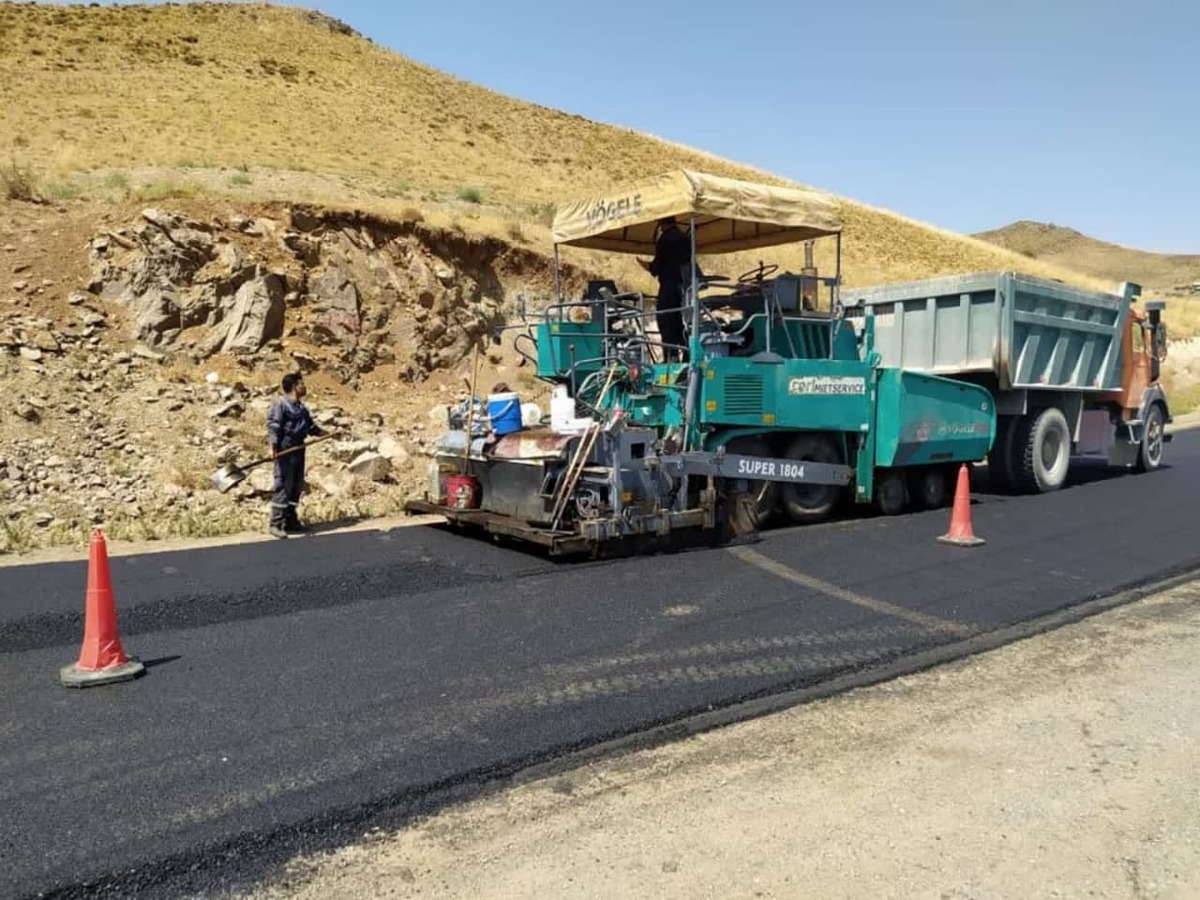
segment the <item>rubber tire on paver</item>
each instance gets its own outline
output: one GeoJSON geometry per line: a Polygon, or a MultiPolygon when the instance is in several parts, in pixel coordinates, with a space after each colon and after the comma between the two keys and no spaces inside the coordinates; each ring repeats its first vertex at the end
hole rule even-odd
{"type": "Polygon", "coordinates": [[[905,474],[901,469],[882,470],[876,477],[874,502],[876,507],[883,515],[892,516],[902,514],[907,507],[909,497],[905,474]]]}
{"type": "Polygon", "coordinates": [[[1021,418],[1013,443],[1014,454],[1020,462],[1016,470],[1016,486],[1023,493],[1045,493],[1057,490],[1065,483],[1070,466],[1071,435],[1065,416],[1057,407],[1049,407],[1021,418]],[[1045,456],[1050,442],[1057,442],[1057,451],[1051,463],[1047,464],[1045,456]]]}
{"type": "MultiPolygon", "coordinates": [[[[748,480],[749,491],[737,492],[729,488],[731,478],[722,481],[729,527],[736,535],[749,534],[769,524],[777,508],[779,500],[779,483],[771,481],[748,480]],[[745,494],[753,494],[755,498],[748,512],[739,501],[745,494]]],[[[762,457],[770,457],[774,455],[771,447],[765,438],[754,436],[734,439],[726,447],[727,452],[739,455],[762,457]]]]}
{"type": "MultiPolygon", "coordinates": [[[[806,485],[786,483],[781,486],[780,494],[783,509],[791,520],[798,524],[814,523],[826,519],[837,505],[842,489],[836,485],[806,485]]],[[[838,444],[827,434],[807,432],[797,434],[788,446],[786,457],[793,460],[838,464],[842,462],[838,444]]]]}
{"type": "Polygon", "coordinates": [[[935,510],[945,507],[951,496],[951,470],[941,466],[929,466],[916,469],[909,476],[909,496],[914,506],[923,510],[935,510]]]}
{"type": "Polygon", "coordinates": [[[1156,402],[1152,404],[1144,422],[1143,433],[1143,439],[1140,446],[1135,467],[1138,472],[1148,472],[1160,467],[1164,453],[1164,445],[1163,441],[1165,422],[1165,416],[1162,405],[1156,402]],[[1152,435],[1152,429],[1156,430],[1156,437],[1152,435]]]}

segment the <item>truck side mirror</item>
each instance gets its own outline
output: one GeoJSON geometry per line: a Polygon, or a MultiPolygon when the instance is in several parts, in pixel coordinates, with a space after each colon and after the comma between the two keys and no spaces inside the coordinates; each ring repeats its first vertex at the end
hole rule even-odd
{"type": "Polygon", "coordinates": [[[1159,360],[1165,359],[1168,351],[1168,332],[1166,324],[1162,319],[1162,312],[1166,304],[1162,301],[1149,301],[1145,305],[1152,332],[1152,355],[1159,360]]]}

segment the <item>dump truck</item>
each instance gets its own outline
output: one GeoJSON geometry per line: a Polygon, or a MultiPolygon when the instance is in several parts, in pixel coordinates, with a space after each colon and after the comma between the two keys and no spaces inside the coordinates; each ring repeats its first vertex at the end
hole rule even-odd
{"type": "Polygon", "coordinates": [[[1160,467],[1172,414],[1160,377],[1161,362],[1167,355],[1167,337],[1161,300],[1140,303],[1141,286],[1124,281],[1115,293],[1096,292],[1014,272],[987,272],[842,290],[842,302],[861,333],[869,322],[883,365],[947,378],[985,388],[995,405],[998,419],[996,439],[988,457],[990,475],[999,488],[1022,493],[1057,491],[1067,480],[1072,457],[1105,458],[1110,465],[1145,471],[1160,467]]]}
{"type": "Polygon", "coordinates": [[[679,170],[561,205],[552,224],[556,296],[548,306],[516,326],[513,345],[552,389],[550,416],[526,422],[516,392],[472,398],[448,412],[447,430],[437,441],[427,492],[405,504],[409,513],[437,513],[456,526],[540,545],[552,554],[601,553],[609,549],[669,545],[689,537],[720,542],[762,527],[776,516],[803,523],[826,519],[843,498],[895,514],[911,500],[930,509],[946,504],[959,466],[985,459],[995,437],[996,413],[991,390],[962,380],[884,364],[869,319],[861,330],[843,316],[839,297],[842,229],[836,203],[822,194],[679,170]],[[763,262],[735,277],[692,270],[685,295],[686,360],[668,356],[642,292],[618,290],[614,279],[593,280],[578,297],[565,298],[561,287],[560,248],[569,247],[653,256],[659,223],[669,216],[683,223],[697,262],[722,254],[824,240],[835,242],[833,274],[821,276],[809,258],[797,274],[763,262]]]}

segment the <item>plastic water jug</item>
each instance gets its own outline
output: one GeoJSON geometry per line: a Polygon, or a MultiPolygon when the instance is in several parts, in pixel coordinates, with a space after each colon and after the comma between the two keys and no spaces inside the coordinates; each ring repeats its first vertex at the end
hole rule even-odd
{"type": "Polygon", "coordinates": [[[569,396],[565,385],[557,385],[553,390],[551,398],[551,422],[553,430],[560,431],[566,429],[575,418],[575,400],[569,396]]]}
{"type": "Polygon", "coordinates": [[[528,428],[532,428],[536,427],[540,424],[542,417],[542,412],[540,407],[534,403],[521,403],[521,419],[523,427],[528,428]]]}

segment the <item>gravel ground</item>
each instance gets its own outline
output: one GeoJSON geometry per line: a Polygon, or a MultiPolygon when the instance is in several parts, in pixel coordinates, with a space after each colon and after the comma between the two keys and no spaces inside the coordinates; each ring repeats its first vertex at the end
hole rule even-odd
{"type": "Polygon", "coordinates": [[[399,833],[367,835],[361,844],[318,857],[296,860],[283,877],[255,892],[255,898],[395,897],[932,898],[1192,898],[1200,896],[1200,729],[1200,584],[1190,584],[1083,622],[959,663],[699,736],[670,746],[596,763],[567,775],[524,784],[430,818],[399,833]]]}

